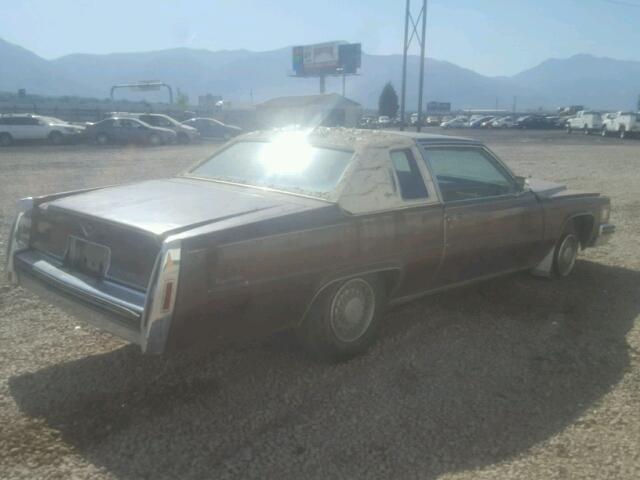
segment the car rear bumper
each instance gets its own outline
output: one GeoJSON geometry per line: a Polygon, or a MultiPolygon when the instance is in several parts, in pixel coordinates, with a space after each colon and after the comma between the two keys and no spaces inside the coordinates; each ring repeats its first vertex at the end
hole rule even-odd
{"type": "Polygon", "coordinates": [[[53,259],[44,254],[31,250],[17,253],[14,258],[14,268],[18,284],[34,292],[48,302],[58,306],[66,312],[118,337],[142,346],[145,342],[143,341],[142,328],[146,299],[145,293],[104,280],[98,280],[75,272],[72,274],[64,269],[53,259]]]}

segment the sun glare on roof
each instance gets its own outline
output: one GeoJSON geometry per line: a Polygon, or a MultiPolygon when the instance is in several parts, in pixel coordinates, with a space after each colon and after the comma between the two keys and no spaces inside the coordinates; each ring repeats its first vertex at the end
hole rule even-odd
{"type": "Polygon", "coordinates": [[[313,160],[314,150],[308,143],[307,132],[284,132],[277,135],[272,141],[265,145],[260,156],[260,161],[264,166],[268,175],[291,175],[300,173],[306,170],[313,160]]]}

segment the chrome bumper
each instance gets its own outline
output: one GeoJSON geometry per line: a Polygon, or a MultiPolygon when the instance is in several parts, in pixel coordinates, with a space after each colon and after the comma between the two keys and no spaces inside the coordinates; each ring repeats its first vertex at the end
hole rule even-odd
{"type": "Polygon", "coordinates": [[[615,232],[615,225],[607,223],[599,225],[598,233],[594,241],[593,246],[597,247],[606,244],[615,232]]]}
{"type": "Polygon", "coordinates": [[[31,251],[26,251],[17,254],[14,259],[14,266],[17,283],[26,289],[35,293],[49,303],[56,305],[66,312],[118,337],[143,346],[141,326],[146,298],[144,293],[104,281],[100,281],[78,274],[71,275],[42,254],[31,251]]]}
{"type": "Polygon", "coordinates": [[[103,279],[98,279],[76,272],[68,272],[54,259],[42,253],[30,250],[15,253],[11,257],[9,274],[15,279],[18,284],[42,297],[49,302],[60,307],[65,311],[103,330],[140,346],[143,353],[160,354],[165,353],[172,319],[175,295],[169,308],[159,304],[166,277],[173,282],[172,292],[177,290],[178,281],[179,251],[179,243],[166,242],[156,261],[149,286],[147,290],[152,295],[103,279]]]}

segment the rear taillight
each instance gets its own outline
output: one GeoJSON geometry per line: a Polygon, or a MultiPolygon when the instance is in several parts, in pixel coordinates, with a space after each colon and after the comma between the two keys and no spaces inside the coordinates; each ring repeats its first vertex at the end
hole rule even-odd
{"type": "Polygon", "coordinates": [[[179,248],[170,248],[165,251],[161,260],[153,303],[154,308],[153,313],[160,315],[171,314],[174,308],[179,274],[181,250],[179,248]]]}
{"type": "Polygon", "coordinates": [[[144,352],[151,353],[162,353],[164,349],[176,302],[180,269],[181,253],[180,241],[173,241],[164,245],[157,261],[151,283],[148,291],[149,299],[145,309],[146,313],[142,326],[142,347],[144,352]]]}

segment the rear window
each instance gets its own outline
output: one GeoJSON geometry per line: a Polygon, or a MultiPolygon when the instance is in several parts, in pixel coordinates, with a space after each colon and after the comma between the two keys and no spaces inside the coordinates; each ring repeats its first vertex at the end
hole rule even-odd
{"type": "Polygon", "coordinates": [[[310,195],[323,197],[334,189],[352,158],[353,152],[309,145],[304,139],[293,135],[287,135],[282,139],[276,139],[270,142],[256,141],[238,142],[221,151],[189,172],[189,175],[261,187],[266,187],[310,195]]]}

